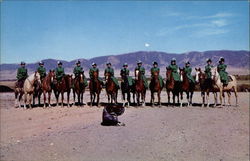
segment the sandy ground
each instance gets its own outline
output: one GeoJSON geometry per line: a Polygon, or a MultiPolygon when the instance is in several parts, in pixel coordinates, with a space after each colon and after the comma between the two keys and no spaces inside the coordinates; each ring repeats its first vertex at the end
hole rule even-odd
{"type": "MultiPolygon", "coordinates": [[[[165,104],[161,107],[134,107],[126,108],[125,113],[118,119],[127,125],[123,127],[110,127],[100,126],[103,106],[99,108],[86,106],[82,107],[73,106],[69,108],[54,107],[46,109],[38,107],[28,110],[18,108],[14,108],[14,93],[0,93],[1,123],[1,161],[52,161],[56,160],[61,161],[138,161],[243,161],[249,161],[249,93],[239,93],[239,107],[205,108],[199,106],[201,101],[200,94],[196,92],[194,98],[195,106],[187,107],[170,107],[165,104]]],[[[104,90],[101,97],[101,102],[107,101],[104,90]]],[[[167,101],[165,92],[162,93],[163,102],[167,101]]],[[[85,101],[89,101],[89,95],[85,93],[85,101]]],[[[149,92],[147,92],[147,100],[149,100],[149,92]]],[[[232,101],[234,104],[234,96],[232,101]]]]}

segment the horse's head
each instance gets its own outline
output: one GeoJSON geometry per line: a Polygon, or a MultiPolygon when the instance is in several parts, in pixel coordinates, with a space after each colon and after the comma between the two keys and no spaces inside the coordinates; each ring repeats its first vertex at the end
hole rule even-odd
{"type": "Polygon", "coordinates": [[[135,70],[135,80],[139,80],[141,75],[141,74],[140,70],[136,69],[138,70],[135,70]]]}
{"type": "Polygon", "coordinates": [[[81,84],[82,83],[84,82],[84,72],[80,72],[79,79],[81,84]]]}
{"type": "Polygon", "coordinates": [[[172,70],[169,68],[167,68],[166,75],[166,79],[169,81],[172,75],[172,70]]]}
{"type": "Polygon", "coordinates": [[[105,74],[105,79],[106,81],[111,78],[111,73],[107,72],[105,74]]]}
{"type": "Polygon", "coordinates": [[[195,79],[196,83],[197,83],[201,82],[199,81],[205,79],[205,76],[203,72],[202,74],[201,68],[195,68],[196,73],[195,74],[195,79]]]}
{"type": "Polygon", "coordinates": [[[179,68],[180,77],[180,81],[183,81],[183,78],[185,74],[184,68],[179,68]]]}
{"type": "Polygon", "coordinates": [[[36,81],[41,84],[41,81],[39,72],[36,71],[34,75],[34,81],[36,81]]]}
{"type": "Polygon", "coordinates": [[[98,71],[93,71],[93,76],[92,74],[93,78],[93,79],[97,79],[99,75],[98,71]]]}
{"type": "Polygon", "coordinates": [[[50,80],[52,83],[55,79],[56,75],[55,76],[55,71],[54,70],[50,70],[48,74],[50,80]]]}
{"type": "Polygon", "coordinates": [[[212,69],[211,67],[211,76],[212,80],[216,81],[218,79],[219,75],[217,69],[217,67],[213,67],[212,69]]]}

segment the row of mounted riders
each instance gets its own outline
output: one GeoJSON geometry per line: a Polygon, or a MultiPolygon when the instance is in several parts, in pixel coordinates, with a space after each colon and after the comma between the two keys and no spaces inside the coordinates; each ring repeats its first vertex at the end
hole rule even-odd
{"type": "MultiPolygon", "coordinates": [[[[120,73],[122,79],[121,86],[123,104],[124,106],[126,102],[129,107],[130,101],[130,93],[133,93],[134,103],[135,101],[135,94],[137,99],[137,105],[145,105],[146,90],[149,88],[151,92],[151,101],[153,107],[155,103],[154,93],[157,93],[159,107],[161,104],[161,99],[160,95],[163,88],[165,85],[168,96],[168,103],[170,103],[170,92],[172,92],[173,98],[173,104],[175,104],[175,96],[178,100],[178,102],[182,107],[183,93],[186,92],[188,105],[192,104],[192,98],[195,87],[195,84],[199,83],[201,91],[202,100],[202,106],[205,106],[205,95],[206,93],[207,106],[209,106],[209,92],[213,92],[215,100],[215,107],[217,103],[217,91],[220,91],[220,102],[222,105],[222,96],[225,104],[224,90],[228,93],[228,103],[230,106],[230,92],[234,90],[236,98],[236,106],[237,104],[237,97],[236,80],[234,76],[228,76],[226,70],[225,60],[221,57],[219,61],[219,65],[213,68],[211,59],[207,59],[207,64],[205,67],[205,72],[203,73],[200,68],[196,68],[196,73],[195,78],[191,75],[192,69],[189,62],[186,62],[184,68],[178,68],[175,58],[171,59],[171,64],[166,69],[166,82],[164,83],[163,78],[159,75],[160,71],[157,62],[153,62],[153,66],[151,69],[151,80],[149,86],[145,76],[145,69],[142,65],[142,61],[138,61],[135,70],[134,80],[129,74],[128,64],[126,62],[123,66],[120,73]]],[[[89,85],[91,103],[90,101],[91,106],[95,103],[99,106],[99,96],[102,89],[105,86],[108,97],[108,103],[117,103],[117,98],[118,90],[120,87],[118,81],[114,76],[114,71],[109,62],[104,72],[105,80],[104,82],[99,76],[99,70],[97,67],[96,63],[93,63],[89,71],[90,80],[88,84],[82,67],[80,61],[77,61],[73,72],[76,78],[72,78],[72,75],[66,75],[62,66],[62,62],[58,61],[58,67],[54,70],[50,70],[48,74],[46,74],[46,70],[43,62],[39,62],[39,66],[36,72],[28,77],[24,62],[21,62],[21,67],[18,69],[17,76],[18,81],[16,82],[15,95],[16,100],[15,105],[17,107],[21,107],[20,101],[23,94],[25,95],[24,102],[25,109],[26,107],[27,100],[31,108],[31,100],[33,94],[33,106],[36,96],[38,96],[38,101],[40,106],[40,97],[43,92],[44,98],[44,107],[46,107],[46,94],[48,94],[48,105],[51,106],[50,101],[52,90],[54,92],[58,106],[58,100],[60,93],[62,101],[61,104],[63,107],[64,93],[67,92],[67,104],[69,107],[69,97],[71,89],[73,89],[73,98],[75,103],[75,97],[77,94],[77,102],[79,105],[83,105],[83,93],[85,92],[85,88],[89,85]]]]}

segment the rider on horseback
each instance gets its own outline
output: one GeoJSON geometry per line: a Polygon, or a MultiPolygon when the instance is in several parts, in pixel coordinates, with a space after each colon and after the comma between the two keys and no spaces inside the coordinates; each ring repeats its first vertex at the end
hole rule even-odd
{"type": "Polygon", "coordinates": [[[107,68],[105,70],[104,75],[104,77],[106,73],[110,73],[111,74],[111,78],[112,80],[116,85],[118,89],[120,88],[119,85],[118,81],[114,76],[114,70],[111,66],[111,64],[109,61],[107,64],[106,62],[107,68]]]}
{"type": "Polygon", "coordinates": [[[57,65],[58,63],[58,67],[55,69],[56,73],[56,77],[57,81],[61,82],[62,79],[65,74],[64,72],[64,68],[62,66],[62,62],[60,61],[58,61],[57,65]]]}
{"type": "Polygon", "coordinates": [[[132,77],[129,76],[129,72],[130,72],[128,68],[127,70],[128,64],[126,63],[124,63],[123,67],[120,72],[121,77],[126,76],[127,77],[129,86],[132,86],[133,85],[133,81],[132,77]]]}
{"type": "Polygon", "coordinates": [[[44,62],[40,61],[39,64],[39,68],[38,66],[37,71],[40,75],[41,80],[43,80],[44,77],[45,79],[46,75],[46,68],[44,66],[44,62]]]}
{"type": "MultiPolygon", "coordinates": [[[[85,74],[84,73],[83,68],[81,66],[81,62],[78,60],[76,63],[76,65],[73,71],[73,72],[75,76],[76,79],[78,76],[80,76],[81,73],[85,74]]],[[[85,88],[88,84],[86,78],[84,76],[84,82],[85,88]]]]}
{"type": "MultiPolygon", "coordinates": [[[[98,72],[99,74],[99,69],[97,68],[97,64],[96,63],[92,63],[92,68],[89,69],[89,75],[90,79],[93,79],[93,72],[98,72]]],[[[99,76],[98,79],[101,83],[103,86],[104,84],[101,78],[99,76]]]]}
{"type": "Polygon", "coordinates": [[[187,77],[188,77],[189,81],[190,82],[195,83],[195,81],[192,75],[191,76],[192,70],[191,66],[190,68],[190,63],[188,60],[185,64],[184,71],[185,72],[187,77]]]}
{"type": "Polygon", "coordinates": [[[142,61],[138,61],[137,64],[137,68],[136,66],[135,71],[138,70],[140,71],[142,79],[143,79],[145,88],[147,89],[148,88],[148,84],[147,80],[145,76],[145,69],[146,68],[142,67],[142,61]]]}
{"type": "Polygon", "coordinates": [[[228,77],[228,73],[226,71],[227,66],[228,65],[224,64],[224,60],[225,61],[223,57],[221,57],[219,61],[219,66],[218,64],[217,69],[221,79],[221,81],[223,84],[223,86],[227,86],[228,84],[228,80],[229,82],[228,77]]]}
{"type": "Polygon", "coordinates": [[[175,81],[180,81],[180,76],[178,72],[178,66],[176,64],[176,59],[174,58],[171,59],[171,63],[167,68],[167,69],[171,69],[172,71],[172,75],[175,81]]]}
{"type": "Polygon", "coordinates": [[[18,68],[17,73],[17,77],[16,75],[17,80],[16,87],[22,88],[24,84],[25,79],[28,77],[28,72],[26,68],[25,67],[25,62],[21,62],[21,67],[18,68]]]}
{"type": "Polygon", "coordinates": [[[160,86],[163,87],[163,83],[164,85],[163,80],[163,79],[159,73],[160,73],[160,69],[158,67],[158,63],[157,62],[153,62],[153,67],[151,69],[151,77],[153,77],[153,73],[156,72],[159,74],[158,77],[158,78],[160,82],[160,86]]]}
{"type": "Polygon", "coordinates": [[[213,68],[212,64],[211,66],[212,60],[210,59],[205,60],[207,61],[207,65],[205,67],[205,81],[209,88],[210,87],[212,86],[212,77],[211,79],[212,75],[211,70],[213,68]]]}

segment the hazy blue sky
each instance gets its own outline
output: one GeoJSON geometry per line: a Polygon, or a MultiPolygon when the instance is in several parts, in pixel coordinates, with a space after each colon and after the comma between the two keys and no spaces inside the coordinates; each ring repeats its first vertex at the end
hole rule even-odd
{"type": "Polygon", "coordinates": [[[23,61],[30,62],[35,62],[41,59],[51,58],[69,60],[80,58],[90,58],[103,55],[118,54],[142,50],[146,50],[161,51],[175,53],[181,53],[191,51],[220,50],[218,49],[239,50],[249,50],[249,5],[247,1],[214,1],[206,1],[200,2],[190,1],[186,2],[168,1],[139,1],[135,2],[131,1],[124,1],[120,2],[110,1],[96,1],[92,2],[88,1],[41,1],[37,2],[33,1],[3,1],[1,4],[1,63],[10,63],[23,61]]]}

